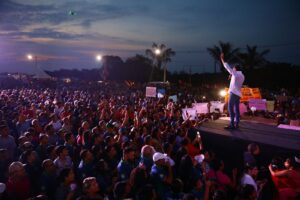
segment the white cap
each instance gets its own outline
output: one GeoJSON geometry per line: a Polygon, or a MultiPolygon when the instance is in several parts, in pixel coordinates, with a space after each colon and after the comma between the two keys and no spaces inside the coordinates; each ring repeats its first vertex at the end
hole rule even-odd
{"type": "Polygon", "coordinates": [[[162,159],[166,159],[166,156],[163,154],[159,152],[155,152],[157,153],[154,153],[153,157],[153,161],[155,162],[162,159]]]}
{"type": "Polygon", "coordinates": [[[203,154],[199,154],[201,155],[197,155],[193,158],[200,164],[203,162],[204,158],[205,158],[203,154]]]}
{"type": "Polygon", "coordinates": [[[4,183],[0,183],[0,194],[4,192],[6,189],[6,185],[4,183]]]}

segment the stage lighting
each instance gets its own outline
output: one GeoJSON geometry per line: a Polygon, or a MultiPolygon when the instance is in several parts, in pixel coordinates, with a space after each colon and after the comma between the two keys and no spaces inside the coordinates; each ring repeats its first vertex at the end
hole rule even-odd
{"type": "Polygon", "coordinates": [[[221,90],[219,93],[219,94],[221,97],[225,97],[227,93],[225,90],[221,90]]]}

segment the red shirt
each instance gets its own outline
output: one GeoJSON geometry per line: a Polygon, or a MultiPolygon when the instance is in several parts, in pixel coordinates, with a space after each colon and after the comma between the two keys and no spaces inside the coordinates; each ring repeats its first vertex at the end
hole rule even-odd
{"type": "Polygon", "coordinates": [[[192,144],[188,144],[187,147],[188,154],[192,157],[193,157],[201,153],[199,148],[197,148],[192,144]]]}
{"type": "Polygon", "coordinates": [[[29,199],[27,198],[31,197],[30,190],[31,192],[31,187],[29,179],[26,177],[21,180],[16,181],[12,181],[10,178],[6,184],[6,190],[9,196],[10,197],[14,197],[17,199],[23,200],[24,199],[29,199]]]}

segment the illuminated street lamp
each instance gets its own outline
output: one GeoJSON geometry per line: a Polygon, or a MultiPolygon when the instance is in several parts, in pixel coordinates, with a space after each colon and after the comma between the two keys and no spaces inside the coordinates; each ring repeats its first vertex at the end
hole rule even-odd
{"type": "Polygon", "coordinates": [[[226,96],[227,92],[225,90],[221,90],[219,93],[220,96],[224,98],[226,96]]]}
{"type": "Polygon", "coordinates": [[[96,54],[96,61],[99,62],[102,60],[102,55],[98,54],[97,56],[96,54]]]}
{"type": "MultiPolygon", "coordinates": [[[[164,72],[163,81],[165,84],[166,80],[166,62],[164,65],[164,72]]],[[[157,48],[157,50],[156,48],[154,52],[156,56],[160,56],[161,54],[161,50],[157,48]]]]}
{"type": "Polygon", "coordinates": [[[161,50],[159,49],[155,49],[155,53],[156,55],[160,55],[161,54],[161,50]]]}
{"type": "Polygon", "coordinates": [[[36,69],[38,73],[39,69],[38,71],[37,58],[37,56],[36,55],[28,54],[27,53],[27,58],[30,62],[31,61],[34,59],[35,63],[35,71],[36,69]]]}
{"type": "Polygon", "coordinates": [[[33,58],[34,57],[30,54],[28,54],[27,57],[28,60],[32,60],[33,58]]]}

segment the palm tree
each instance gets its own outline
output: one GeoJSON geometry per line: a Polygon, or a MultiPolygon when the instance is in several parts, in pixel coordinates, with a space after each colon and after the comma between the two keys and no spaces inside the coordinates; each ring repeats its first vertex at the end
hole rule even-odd
{"type": "Polygon", "coordinates": [[[224,57],[227,62],[234,62],[238,61],[238,59],[237,55],[239,52],[239,48],[233,48],[233,46],[231,43],[227,42],[223,43],[225,42],[220,41],[219,44],[219,46],[215,45],[215,46],[211,48],[207,48],[208,53],[214,58],[215,62],[215,68],[214,70],[216,74],[216,65],[219,64],[220,68],[221,71],[225,71],[223,67],[220,59],[220,55],[223,51],[224,55],[224,57]]]}
{"type": "Polygon", "coordinates": [[[241,64],[247,69],[252,70],[256,67],[258,67],[262,66],[267,63],[267,61],[264,57],[271,51],[268,49],[267,49],[259,53],[257,50],[257,46],[250,47],[252,46],[247,45],[246,50],[248,51],[245,53],[241,53],[240,52],[239,57],[241,60],[241,64]]]}
{"type": "Polygon", "coordinates": [[[162,65],[167,63],[170,62],[171,62],[171,58],[173,55],[174,57],[176,53],[171,48],[167,48],[164,44],[157,45],[159,44],[153,43],[151,49],[146,49],[145,54],[151,59],[154,65],[156,62],[156,68],[157,66],[160,70],[162,66],[162,65]],[[155,53],[156,50],[160,50],[160,53],[158,54],[155,53]]]}
{"type": "MultiPolygon", "coordinates": [[[[166,67],[167,63],[171,62],[171,57],[175,56],[176,52],[171,49],[173,48],[167,48],[166,45],[162,44],[159,45],[155,43],[153,43],[151,49],[146,49],[145,53],[152,61],[153,65],[160,69],[164,66],[164,81],[166,81],[166,67]]],[[[151,76],[152,78],[152,73],[151,76]]]]}

